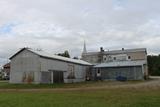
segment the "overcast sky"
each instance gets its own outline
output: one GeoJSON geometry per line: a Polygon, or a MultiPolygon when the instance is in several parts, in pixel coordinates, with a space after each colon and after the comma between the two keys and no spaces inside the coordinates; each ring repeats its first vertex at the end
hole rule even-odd
{"type": "Polygon", "coordinates": [[[88,51],[98,51],[100,46],[104,46],[104,49],[109,50],[125,48],[140,48],[142,47],[147,48],[148,54],[159,54],[160,50],[160,0],[0,0],[0,65],[7,62],[7,59],[21,48],[25,47],[29,47],[34,49],[39,48],[43,50],[54,54],[59,52],[63,52],[64,50],[68,50],[72,56],[80,56],[83,46],[83,41],[86,41],[88,51]]]}

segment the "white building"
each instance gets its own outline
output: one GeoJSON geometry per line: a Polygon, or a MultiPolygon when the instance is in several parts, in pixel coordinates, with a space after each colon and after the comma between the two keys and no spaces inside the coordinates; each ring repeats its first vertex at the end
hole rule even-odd
{"type": "Polygon", "coordinates": [[[92,64],[89,63],[84,61],[75,59],[67,58],[55,55],[51,55],[47,53],[47,54],[42,51],[35,51],[27,48],[23,48],[15,54],[10,58],[11,62],[10,82],[11,83],[52,83],[61,82],[68,83],[85,81],[86,77],[86,73],[92,65],[92,64]]]}

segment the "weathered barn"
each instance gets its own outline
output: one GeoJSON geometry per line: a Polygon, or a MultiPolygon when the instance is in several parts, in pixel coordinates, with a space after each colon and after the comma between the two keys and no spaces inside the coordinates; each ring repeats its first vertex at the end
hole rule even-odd
{"type": "Polygon", "coordinates": [[[84,61],[75,59],[67,58],[55,55],[51,55],[47,53],[47,54],[42,51],[35,51],[31,49],[25,48],[23,48],[15,54],[10,58],[11,62],[10,82],[11,83],[57,83],[61,82],[68,83],[85,81],[86,77],[86,73],[89,68],[93,65],[89,63],[84,61]]]}

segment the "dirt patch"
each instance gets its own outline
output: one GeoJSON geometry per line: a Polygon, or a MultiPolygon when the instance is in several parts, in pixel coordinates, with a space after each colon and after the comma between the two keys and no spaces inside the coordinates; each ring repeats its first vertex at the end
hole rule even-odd
{"type": "Polygon", "coordinates": [[[82,84],[78,87],[74,87],[70,88],[69,87],[59,88],[53,88],[31,89],[0,89],[0,92],[55,92],[72,91],[87,91],[94,90],[92,91],[96,90],[109,89],[129,89],[127,88],[132,89],[141,89],[145,90],[150,89],[160,89],[160,78],[151,78],[151,80],[144,81],[134,82],[118,82],[116,81],[112,82],[114,81],[109,82],[105,83],[107,82],[97,82],[94,84],[89,85],[87,84],[82,84]]]}

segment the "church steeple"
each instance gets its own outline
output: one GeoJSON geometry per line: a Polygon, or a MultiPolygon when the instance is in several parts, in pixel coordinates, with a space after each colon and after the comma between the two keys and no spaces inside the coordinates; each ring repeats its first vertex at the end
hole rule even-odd
{"type": "Polygon", "coordinates": [[[81,53],[87,53],[86,46],[85,40],[84,43],[83,52],[81,53]]]}

